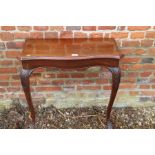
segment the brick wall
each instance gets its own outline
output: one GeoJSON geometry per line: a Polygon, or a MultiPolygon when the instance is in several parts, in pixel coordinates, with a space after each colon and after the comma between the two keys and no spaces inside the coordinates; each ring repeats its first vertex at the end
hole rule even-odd
{"type": "MultiPolygon", "coordinates": [[[[149,105],[155,103],[155,26],[63,26],[1,26],[0,29],[0,101],[19,99],[24,102],[24,97],[19,78],[19,73],[21,66],[20,62],[16,58],[20,55],[25,38],[86,38],[84,37],[95,38],[109,37],[115,38],[121,53],[125,54],[125,57],[121,60],[122,78],[116,102],[116,105],[120,106],[149,105]]],[[[58,105],[67,104],[68,106],[85,105],[102,104],[103,100],[107,102],[110,91],[111,76],[107,71],[107,70],[101,67],[92,67],[88,69],[71,70],[63,70],[51,68],[45,69],[37,69],[31,78],[33,97],[38,102],[40,99],[52,102],[58,105]]]]}

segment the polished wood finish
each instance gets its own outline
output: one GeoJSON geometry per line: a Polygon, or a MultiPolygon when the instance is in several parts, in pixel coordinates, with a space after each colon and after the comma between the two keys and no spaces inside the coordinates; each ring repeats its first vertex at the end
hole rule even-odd
{"type": "Polygon", "coordinates": [[[119,53],[118,53],[116,44],[114,40],[112,39],[45,39],[27,39],[25,43],[22,55],[23,59],[27,59],[31,57],[35,58],[42,57],[47,58],[51,57],[51,59],[59,59],[63,60],[73,59],[80,59],[84,58],[84,59],[96,57],[105,58],[114,58],[119,59],[120,57],[119,53]]]}
{"type": "Polygon", "coordinates": [[[106,38],[102,39],[27,39],[25,42],[23,51],[20,59],[22,63],[23,68],[21,72],[21,81],[26,98],[29,108],[32,120],[35,124],[35,113],[32,101],[30,90],[30,85],[29,78],[32,73],[36,68],[41,67],[51,67],[66,68],[70,69],[87,67],[94,66],[103,66],[109,69],[112,74],[112,89],[110,99],[107,110],[107,127],[111,129],[110,115],[117,91],[119,86],[121,74],[120,75],[119,61],[121,57],[117,48],[115,40],[111,38],[106,38]]]}

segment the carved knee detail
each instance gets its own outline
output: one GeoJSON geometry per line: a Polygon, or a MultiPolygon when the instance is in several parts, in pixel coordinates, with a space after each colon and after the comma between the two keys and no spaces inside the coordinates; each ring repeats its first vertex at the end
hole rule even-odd
{"type": "Polygon", "coordinates": [[[21,74],[21,81],[23,88],[28,88],[29,86],[29,78],[31,74],[33,71],[34,70],[30,70],[22,69],[21,74]]]}

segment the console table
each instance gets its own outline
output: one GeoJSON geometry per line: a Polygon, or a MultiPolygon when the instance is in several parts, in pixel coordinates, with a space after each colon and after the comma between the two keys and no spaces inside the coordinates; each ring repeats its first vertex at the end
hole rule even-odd
{"type": "Polygon", "coordinates": [[[108,104],[106,117],[107,123],[107,128],[112,128],[112,123],[110,119],[110,115],[119,85],[121,75],[119,65],[119,61],[121,57],[117,48],[115,40],[111,38],[97,39],[84,39],[26,39],[20,60],[22,63],[22,68],[20,76],[21,78],[21,82],[25,95],[28,105],[30,113],[30,117],[35,124],[35,112],[32,101],[30,89],[30,85],[29,78],[35,69],[39,67],[53,67],[69,69],[88,67],[95,66],[103,66],[107,68],[112,74],[112,87],[109,104],[108,104]]]}

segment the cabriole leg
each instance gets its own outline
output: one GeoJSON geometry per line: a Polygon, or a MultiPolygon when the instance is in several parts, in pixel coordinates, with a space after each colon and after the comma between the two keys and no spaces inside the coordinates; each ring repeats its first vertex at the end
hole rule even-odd
{"type": "Polygon", "coordinates": [[[32,101],[30,89],[30,82],[29,78],[31,74],[33,71],[33,70],[26,69],[22,69],[20,76],[21,78],[21,82],[25,95],[28,105],[30,113],[30,118],[33,122],[35,125],[35,113],[32,101]]]}
{"type": "Polygon", "coordinates": [[[119,67],[110,67],[108,68],[109,70],[112,74],[112,89],[110,97],[110,99],[107,109],[106,122],[107,120],[107,127],[108,129],[112,129],[112,123],[110,119],[110,116],[113,104],[117,93],[120,81],[121,75],[121,71],[119,67]]]}

